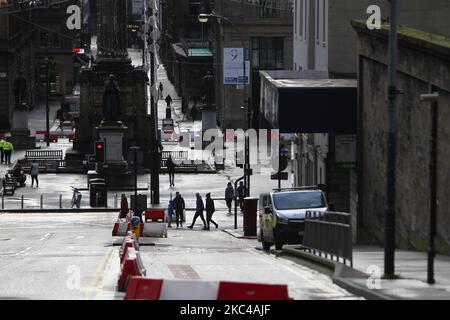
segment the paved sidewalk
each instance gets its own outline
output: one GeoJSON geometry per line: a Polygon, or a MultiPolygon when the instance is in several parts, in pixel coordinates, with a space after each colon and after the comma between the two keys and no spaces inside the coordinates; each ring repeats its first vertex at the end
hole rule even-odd
{"type": "Polygon", "coordinates": [[[427,282],[427,252],[396,250],[395,263],[397,279],[391,280],[383,279],[384,265],[384,253],[383,248],[376,246],[355,246],[353,252],[353,269],[338,262],[329,260],[294,248],[298,246],[286,246],[282,252],[276,252],[276,254],[290,254],[299,257],[303,261],[309,261],[316,265],[332,270],[334,282],[354,294],[361,295],[368,299],[377,299],[396,300],[407,299],[430,300],[450,300],[450,257],[437,255],[435,259],[435,276],[436,284],[430,286],[427,282]]]}
{"type": "MultiPolygon", "coordinates": [[[[375,289],[376,292],[395,299],[450,299],[450,256],[436,255],[435,260],[435,278],[436,284],[430,286],[427,282],[427,253],[423,252],[402,250],[396,250],[395,259],[396,274],[400,278],[395,280],[389,280],[381,279],[379,289],[375,289]]],[[[384,268],[384,252],[383,248],[374,246],[357,246],[354,250],[354,267],[355,269],[373,277],[378,270],[382,275],[384,268]]],[[[349,278],[347,280],[358,286],[362,286],[367,288],[368,279],[349,278]]]]}

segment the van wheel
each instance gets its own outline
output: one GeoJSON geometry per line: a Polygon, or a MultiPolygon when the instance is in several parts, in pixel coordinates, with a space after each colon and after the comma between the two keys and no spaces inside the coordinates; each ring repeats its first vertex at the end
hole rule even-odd
{"type": "Polygon", "coordinates": [[[282,250],[283,244],[284,243],[276,242],[275,245],[275,249],[278,250],[282,250]]]}
{"type": "Polygon", "coordinates": [[[264,241],[264,236],[262,230],[261,233],[260,233],[262,245],[263,251],[267,252],[270,251],[270,246],[271,246],[269,242],[264,241]]]}

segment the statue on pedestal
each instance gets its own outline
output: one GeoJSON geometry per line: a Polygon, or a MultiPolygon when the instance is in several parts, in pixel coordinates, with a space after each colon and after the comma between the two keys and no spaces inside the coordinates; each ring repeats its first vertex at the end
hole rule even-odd
{"type": "Polygon", "coordinates": [[[26,103],[25,98],[27,94],[27,82],[24,76],[22,71],[20,71],[18,77],[14,80],[13,89],[14,94],[15,98],[15,106],[17,107],[21,107],[26,106],[26,103]]]}
{"type": "Polygon", "coordinates": [[[106,122],[117,122],[121,114],[120,99],[120,91],[117,85],[115,76],[111,74],[108,80],[105,85],[105,89],[103,95],[102,107],[103,121],[106,122]]]}

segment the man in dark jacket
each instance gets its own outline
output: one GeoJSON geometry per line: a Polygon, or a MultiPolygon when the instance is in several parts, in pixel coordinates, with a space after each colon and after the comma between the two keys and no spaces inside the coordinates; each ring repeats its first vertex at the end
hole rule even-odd
{"type": "Polygon", "coordinates": [[[216,229],[218,228],[218,224],[214,221],[212,220],[212,216],[215,211],[215,208],[214,201],[211,197],[211,194],[209,193],[207,194],[206,195],[206,210],[207,226],[207,230],[210,230],[210,223],[214,224],[216,229]]]}
{"type": "Polygon", "coordinates": [[[231,183],[232,182],[228,182],[227,186],[225,190],[225,198],[226,202],[229,212],[230,215],[231,213],[232,202],[233,200],[235,195],[234,194],[234,189],[231,183]]]}
{"type": "Polygon", "coordinates": [[[174,180],[175,168],[176,166],[172,159],[171,155],[169,155],[169,157],[167,160],[166,165],[168,170],[169,178],[170,187],[174,186],[174,180]]]}
{"type": "Polygon", "coordinates": [[[178,228],[180,224],[182,228],[183,226],[183,213],[185,209],[185,202],[183,198],[178,191],[177,193],[176,191],[176,195],[173,201],[173,205],[175,210],[176,222],[177,228],[178,228]]]}
{"type": "Polygon", "coordinates": [[[237,195],[239,206],[241,210],[243,209],[244,197],[245,191],[244,186],[242,181],[240,181],[236,191],[237,193],[237,195]]]}
{"type": "Polygon", "coordinates": [[[200,217],[204,225],[203,230],[207,230],[207,227],[206,222],[204,218],[203,212],[205,208],[204,207],[203,201],[199,193],[196,193],[196,199],[197,197],[196,205],[196,209],[194,217],[192,223],[188,228],[193,229],[193,227],[198,217],[200,217]]]}

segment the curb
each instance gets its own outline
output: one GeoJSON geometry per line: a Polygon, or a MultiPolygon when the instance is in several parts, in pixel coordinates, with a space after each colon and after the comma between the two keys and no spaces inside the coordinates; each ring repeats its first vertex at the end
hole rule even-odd
{"type": "Polygon", "coordinates": [[[222,230],[222,231],[238,239],[251,239],[255,240],[259,237],[255,236],[246,236],[238,234],[235,233],[238,233],[233,231],[235,230],[223,229],[222,230]]]}
{"type": "Polygon", "coordinates": [[[394,298],[359,285],[349,280],[352,278],[367,278],[368,275],[355,269],[351,268],[344,264],[336,261],[332,261],[294,248],[294,246],[291,247],[287,246],[281,251],[287,253],[302,259],[304,259],[332,270],[334,274],[331,276],[333,283],[334,283],[342,288],[355,295],[361,296],[369,300],[394,300],[394,298]],[[345,275],[353,275],[350,277],[345,275]]]}

